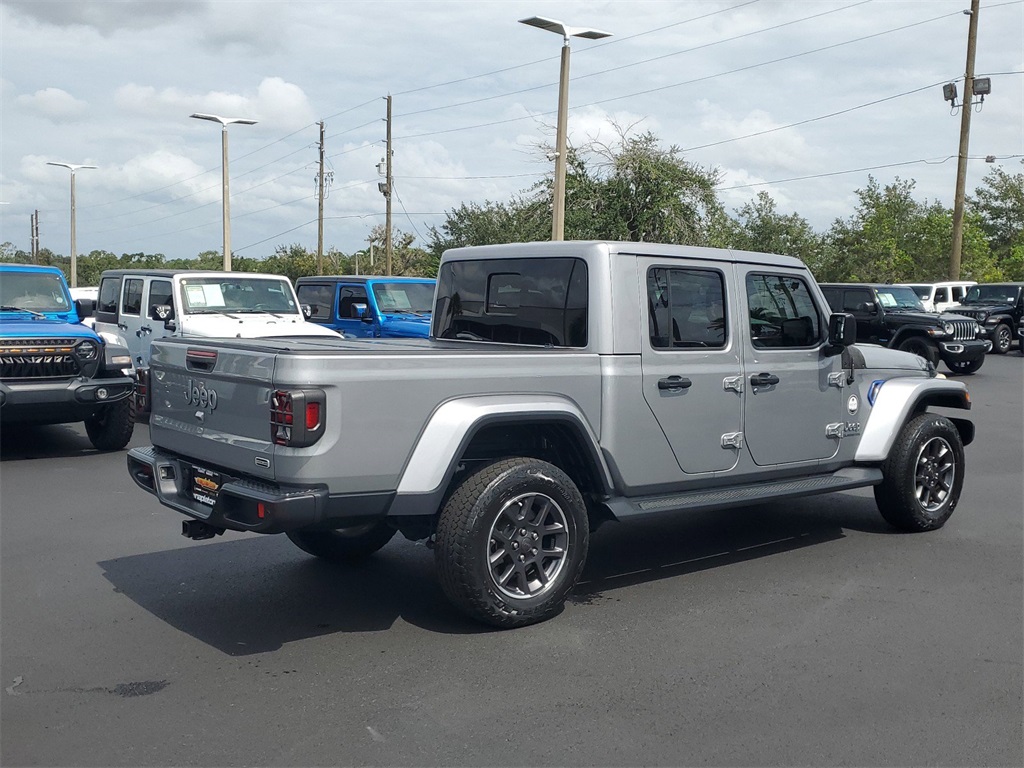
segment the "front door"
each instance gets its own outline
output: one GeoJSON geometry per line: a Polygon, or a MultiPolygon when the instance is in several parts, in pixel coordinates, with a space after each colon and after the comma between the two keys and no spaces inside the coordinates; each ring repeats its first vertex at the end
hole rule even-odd
{"type": "Polygon", "coordinates": [[[736,466],[741,452],[742,386],[739,336],[736,332],[735,298],[725,289],[732,265],[688,261],[685,267],[666,265],[653,258],[640,258],[640,265],[646,277],[642,302],[649,311],[649,334],[642,344],[643,391],[647,403],[660,425],[683,472],[693,474],[728,471],[736,466]]]}
{"type": "Polygon", "coordinates": [[[804,272],[740,266],[739,284],[744,286],[747,313],[744,384],[747,394],[744,403],[744,437],[754,462],[760,466],[789,464],[830,458],[836,454],[847,421],[856,421],[855,411],[846,415],[852,393],[847,387],[840,354],[826,355],[827,313],[815,300],[804,272]]]}

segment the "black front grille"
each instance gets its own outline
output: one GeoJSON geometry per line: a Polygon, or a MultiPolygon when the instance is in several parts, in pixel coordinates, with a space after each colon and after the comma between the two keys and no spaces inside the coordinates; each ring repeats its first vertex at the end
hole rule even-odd
{"type": "Polygon", "coordinates": [[[954,320],[949,323],[954,326],[954,338],[958,341],[967,341],[975,339],[977,335],[977,323],[973,320],[954,320]]]}
{"type": "Polygon", "coordinates": [[[71,378],[81,374],[81,366],[74,352],[75,347],[84,340],[71,338],[46,338],[42,339],[7,339],[0,342],[0,380],[30,380],[71,378]]]}

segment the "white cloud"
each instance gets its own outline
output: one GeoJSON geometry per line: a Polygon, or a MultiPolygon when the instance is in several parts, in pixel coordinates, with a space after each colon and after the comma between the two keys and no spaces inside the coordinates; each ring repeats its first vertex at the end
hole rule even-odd
{"type": "Polygon", "coordinates": [[[77,99],[67,92],[59,88],[50,87],[37,91],[30,95],[21,95],[17,97],[17,102],[28,111],[38,116],[58,123],[73,121],[85,114],[89,105],[84,101],[77,99]]]}
{"type": "Polygon", "coordinates": [[[204,1],[186,0],[120,0],[116,3],[109,0],[5,0],[4,4],[13,12],[42,24],[64,27],[84,26],[92,28],[102,34],[107,35],[121,29],[145,29],[183,17],[195,14],[208,4],[204,1]]]}

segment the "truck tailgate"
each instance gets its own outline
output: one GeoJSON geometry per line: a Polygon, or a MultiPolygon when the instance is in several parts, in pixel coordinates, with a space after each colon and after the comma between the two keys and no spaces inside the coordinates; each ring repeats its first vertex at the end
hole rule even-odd
{"type": "Polygon", "coordinates": [[[153,399],[150,426],[152,443],[168,450],[191,457],[213,468],[222,468],[272,480],[274,446],[271,440],[270,404],[276,355],[273,346],[241,345],[231,348],[178,341],[157,341],[153,344],[151,362],[153,399]],[[268,414],[265,420],[257,417],[260,413],[268,414]]]}

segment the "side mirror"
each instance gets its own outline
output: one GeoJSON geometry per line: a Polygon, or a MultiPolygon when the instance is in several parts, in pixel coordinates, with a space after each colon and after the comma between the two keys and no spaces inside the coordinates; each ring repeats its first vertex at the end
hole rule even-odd
{"type": "Polygon", "coordinates": [[[173,319],[175,316],[174,310],[172,305],[164,304],[159,305],[155,304],[150,307],[150,317],[154,320],[166,322],[173,319]]]}
{"type": "Polygon", "coordinates": [[[373,321],[372,313],[368,312],[368,304],[364,303],[352,303],[352,316],[359,319],[365,323],[372,323],[373,321]]]}
{"type": "Polygon", "coordinates": [[[80,319],[84,319],[93,316],[96,304],[96,301],[92,299],[76,299],[74,302],[75,309],[80,319]]]}
{"type": "Polygon", "coordinates": [[[857,332],[856,329],[856,321],[852,314],[845,313],[834,313],[829,316],[828,335],[828,344],[834,347],[846,347],[851,346],[856,343],[857,332]]]}
{"type": "Polygon", "coordinates": [[[313,317],[316,313],[316,309],[314,306],[307,304],[301,304],[301,311],[305,319],[308,320],[313,317]]]}

